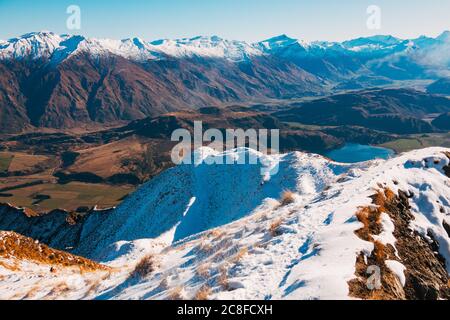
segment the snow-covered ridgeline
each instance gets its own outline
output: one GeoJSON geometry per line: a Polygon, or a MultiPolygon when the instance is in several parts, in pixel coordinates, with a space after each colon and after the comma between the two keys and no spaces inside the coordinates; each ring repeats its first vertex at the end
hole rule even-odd
{"type": "MultiPolygon", "coordinates": [[[[397,192],[402,190],[413,195],[410,201],[414,218],[410,227],[426,237],[430,229],[438,242],[441,255],[450,262],[450,239],[441,222],[450,215],[450,181],[442,169],[450,163],[441,147],[410,152],[389,160],[379,160],[350,165],[331,162],[317,155],[298,153],[268,157],[246,149],[240,149],[223,155],[204,149],[205,158],[255,156],[260,158],[260,165],[210,165],[200,164],[176,167],[144,185],[114,211],[106,221],[89,221],[82,235],[80,253],[92,251],[92,256],[116,268],[114,274],[78,275],[61,270],[59,276],[49,275],[45,268],[26,263],[20,272],[12,272],[0,267],[0,273],[4,278],[0,285],[1,298],[21,297],[34,287],[34,298],[46,297],[63,279],[71,279],[67,285],[71,288],[61,296],[66,298],[141,299],[194,298],[199,290],[208,291],[208,298],[227,299],[347,299],[349,290],[347,282],[355,277],[355,259],[362,251],[369,255],[374,245],[357,237],[354,231],[362,227],[354,215],[360,207],[371,205],[371,195],[382,186],[397,192]],[[148,254],[152,255],[154,270],[150,275],[139,278],[129,277],[134,265],[148,254]],[[269,164],[279,162],[279,171],[267,181],[260,175],[262,163],[269,164]],[[293,199],[283,205],[278,201],[286,188],[294,191],[293,199]]],[[[392,222],[387,214],[383,214],[381,221],[383,230],[376,240],[395,245],[392,222]]],[[[388,260],[387,267],[404,283],[404,269],[401,261],[388,260]]]]}
{"type": "Polygon", "coordinates": [[[419,58],[425,60],[430,54],[442,60],[449,43],[448,31],[435,38],[423,37],[410,40],[404,40],[389,36],[376,36],[345,41],[341,43],[321,41],[308,42],[291,38],[285,35],[275,37],[256,43],[248,43],[244,41],[228,40],[215,36],[208,37],[204,36],[171,40],[167,39],[151,41],[147,41],[137,38],[118,40],[87,38],[82,36],[58,35],[47,31],[39,32],[29,33],[17,38],[13,38],[6,41],[0,40],[0,59],[12,58],[17,59],[31,58],[33,59],[53,57],[54,62],[59,62],[70,56],[80,52],[87,52],[94,55],[115,54],[129,59],[140,60],[154,60],[167,56],[180,58],[197,56],[215,58],[222,58],[232,61],[242,61],[252,56],[276,54],[283,50],[283,55],[302,55],[306,53],[312,55],[328,53],[357,54],[367,54],[380,52],[391,53],[407,52],[413,49],[423,49],[419,58]]]}

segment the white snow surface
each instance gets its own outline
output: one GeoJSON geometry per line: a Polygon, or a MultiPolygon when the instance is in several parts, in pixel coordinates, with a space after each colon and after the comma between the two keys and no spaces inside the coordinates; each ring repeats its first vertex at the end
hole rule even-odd
{"type": "Polygon", "coordinates": [[[399,262],[395,260],[386,260],[385,263],[388,268],[394,273],[400,282],[403,287],[404,287],[406,282],[406,278],[404,272],[406,269],[406,267],[402,264],[399,262]]]}
{"type": "Polygon", "coordinates": [[[425,65],[449,66],[450,60],[449,50],[450,38],[447,31],[435,38],[422,37],[409,40],[403,40],[388,36],[376,36],[351,40],[340,43],[336,42],[318,41],[308,42],[283,35],[277,36],[260,42],[250,43],[244,41],[223,39],[217,36],[199,36],[191,38],[173,39],[166,39],[147,41],[136,37],[122,40],[101,39],[89,38],[77,35],[60,35],[47,31],[29,33],[17,38],[6,40],[0,40],[0,59],[30,59],[50,58],[52,62],[56,64],[81,52],[86,52],[94,56],[102,56],[112,54],[136,61],[159,60],[168,57],[184,58],[189,57],[219,58],[234,62],[245,61],[251,57],[275,54],[280,54],[285,57],[296,57],[306,55],[314,56],[339,52],[345,55],[358,54],[367,54],[383,52],[394,58],[399,54],[410,55],[417,61],[425,65]]]}
{"type": "MultiPolygon", "coordinates": [[[[450,179],[444,174],[443,167],[450,163],[442,148],[430,148],[409,152],[388,160],[377,160],[354,164],[335,163],[317,155],[298,152],[269,156],[244,148],[225,153],[202,150],[205,160],[211,161],[231,157],[235,159],[252,156],[260,160],[258,164],[208,165],[199,163],[174,167],[142,186],[130,196],[104,221],[89,221],[81,236],[82,242],[77,252],[114,267],[112,273],[103,271],[81,274],[62,268],[51,274],[48,267],[25,261],[14,261],[20,267],[20,271],[10,271],[3,265],[13,262],[0,260],[0,299],[40,298],[85,299],[168,299],[176,296],[186,299],[193,299],[200,288],[210,287],[209,299],[349,299],[348,281],[354,278],[356,257],[362,252],[369,256],[374,245],[357,237],[354,232],[363,225],[354,217],[359,207],[371,204],[370,196],[382,186],[413,193],[410,201],[415,219],[410,227],[425,236],[431,231],[439,243],[441,255],[450,261],[450,240],[441,222],[450,214],[450,179]],[[135,265],[146,255],[151,255],[154,262],[154,272],[142,277],[130,276],[135,265]],[[282,206],[279,201],[283,191],[288,189],[294,191],[294,202],[282,206]],[[266,179],[261,174],[261,167],[278,164],[278,172],[266,179]],[[55,295],[55,289],[64,282],[70,289],[55,295]]],[[[392,225],[387,215],[383,215],[383,233],[379,237],[383,242],[394,244],[392,225]]],[[[404,272],[401,261],[390,261],[388,266],[404,285],[404,272]]]]}

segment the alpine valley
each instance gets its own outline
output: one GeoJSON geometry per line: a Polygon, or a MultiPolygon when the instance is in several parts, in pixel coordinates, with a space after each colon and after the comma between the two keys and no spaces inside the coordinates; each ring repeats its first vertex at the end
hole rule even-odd
{"type": "MultiPolygon", "coordinates": [[[[0,41],[0,299],[358,299],[450,299],[450,31],[433,38],[400,39],[386,34],[338,42],[307,42],[282,35],[254,43],[209,36],[149,41],[137,38],[120,40],[98,39],[42,31],[0,41]],[[225,152],[204,144],[195,150],[195,163],[174,165],[170,156],[175,143],[170,137],[176,128],[194,132],[196,121],[201,121],[204,129],[279,129],[280,153],[251,150],[249,142],[225,152]],[[380,271],[375,290],[366,285],[372,278],[368,268],[380,271]],[[332,151],[348,152],[340,163],[332,151]],[[363,160],[356,150],[365,150],[370,157],[363,160]],[[370,156],[375,151],[385,157],[370,156]]],[[[196,309],[183,309],[184,313],[196,313],[196,309]]]]}

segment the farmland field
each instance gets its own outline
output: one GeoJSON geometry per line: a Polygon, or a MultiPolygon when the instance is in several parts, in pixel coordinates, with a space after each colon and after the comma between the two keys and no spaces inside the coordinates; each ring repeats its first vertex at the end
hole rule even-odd
{"type": "Polygon", "coordinates": [[[8,170],[10,165],[13,158],[13,156],[12,155],[8,153],[2,153],[4,152],[0,153],[0,172],[3,172],[8,170]]]}
{"type": "Polygon", "coordinates": [[[4,198],[0,198],[0,202],[10,202],[17,206],[22,206],[31,208],[36,211],[46,211],[59,208],[63,208],[67,210],[74,210],[81,205],[91,207],[97,205],[101,205],[101,207],[108,207],[117,205],[123,197],[135,189],[130,186],[114,186],[103,184],[93,184],[77,182],[72,182],[67,184],[61,184],[45,183],[11,190],[7,193],[13,195],[4,198]],[[35,200],[43,195],[47,198],[39,202],[35,200]]]}

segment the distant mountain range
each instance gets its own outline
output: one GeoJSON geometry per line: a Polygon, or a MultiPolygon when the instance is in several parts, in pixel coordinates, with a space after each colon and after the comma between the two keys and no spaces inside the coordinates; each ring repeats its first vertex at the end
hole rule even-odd
{"type": "Polygon", "coordinates": [[[445,32],[436,38],[422,37],[410,40],[404,40],[389,36],[376,36],[341,42],[305,42],[283,35],[256,43],[226,40],[216,36],[174,40],[160,40],[149,42],[136,38],[121,40],[93,39],[75,35],[58,35],[51,32],[37,32],[0,42],[0,131],[13,133],[36,127],[44,127],[64,129],[87,125],[111,124],[154,116],[173,111],[196,109],[204,106],[225,104],[240,101],[254,101],[271,98],[280,99],[324,94],[333,90],[365,88],[369,86],[388,84],[394,80],[437,79],[447,76],[450,65],[450,32],[445,32]]]}

